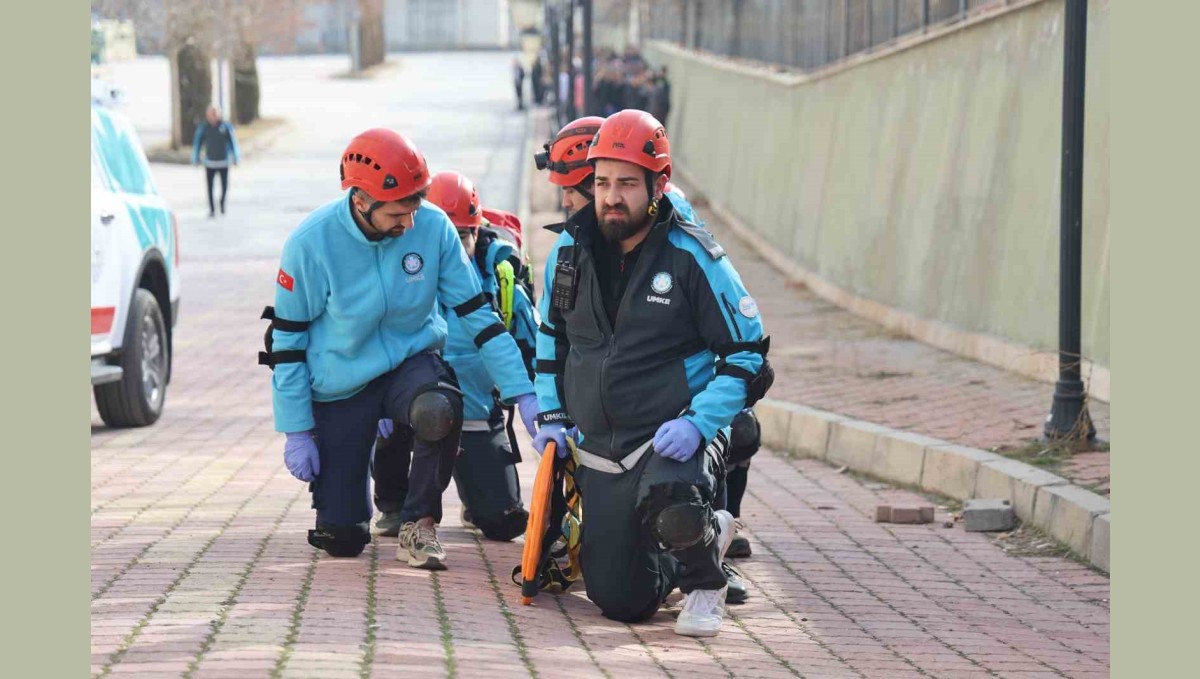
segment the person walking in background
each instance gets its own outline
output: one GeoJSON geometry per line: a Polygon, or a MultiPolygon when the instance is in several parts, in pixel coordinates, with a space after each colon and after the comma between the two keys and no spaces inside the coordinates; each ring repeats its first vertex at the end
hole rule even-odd
{"type": "Polygon", "coordinates": [[[659,71],[653,79],[652,84],[651,114],[656,118],[666,124],[669,116],[670,106],[670,83],[667,76],[667,67],[663,65],[659,71]]]}
{"type": "Polygon", "coordinates": [[[543,104],[545,91],[544,82],[544,64],[541,56],[539,53],[532,66],[530,75],[531,79],[532,95],[534,103],[539,106],[543,104]]]}
{"type": "Polygon", "coordinates": [[[232,124],[222,119],[221,110],[215,106],[210,105],[206,112],[206,120],[197,127],[193,141],[192,164],[200,164],[203,152],[203,162],[206,172],[206,185],[211,218],[215,217],[216,209],[213,193],[215,176],[219,176],[221,181],[221,191],[219,203],[221,215],[225,214],[226,197],[228,185],[228,172],[230,164],[237,165],[239,161],[239,150],[232,124]]]}
{"type": "Polygon", "coordinates": [[[525,77],[525,70],[518,57],[513,57],[513,72],[514,84],[517,102],[517,110],[524,110],[523,89],[525,77]]]}

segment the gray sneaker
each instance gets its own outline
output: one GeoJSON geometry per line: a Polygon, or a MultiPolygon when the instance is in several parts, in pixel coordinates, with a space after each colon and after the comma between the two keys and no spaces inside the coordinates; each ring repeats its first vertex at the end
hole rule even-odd
{"type": "Polygon", "coordinates": [[[412,567],[433,570],[445,570],[446,554],[437,537],[436,528],[422,526],[414,522],[407,522],[400,528],[399,541],[396,558],[400,561],[407,561],[408,565],[412,567]]]}
{"type": "Polygon", "coordinates": [[[399,533],[402,523],[400,516],[400,512],[384,512],[379,520],[375,523],[375,533],[383,537],[397,537],[399,533]]]}

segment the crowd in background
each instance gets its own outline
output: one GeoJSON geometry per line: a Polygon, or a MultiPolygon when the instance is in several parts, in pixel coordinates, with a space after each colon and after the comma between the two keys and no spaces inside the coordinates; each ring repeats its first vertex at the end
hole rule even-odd
{"type": "MultiPolygon", "coordinates": [[[[637,48],[631,47],[621,53],[609,48],[595,49],[593,55],[593,75],[592,110],[586,110],[584,94],[583,61],[579,56],[574,58],[575,74],[574,87],[570,87],[570,76],[565,65],[558,75],[558,100],[565,103],[571,95],[575,105],[575,116],[596,115],[606,117],[627,107],[648,111],[662,123],[667,124],[670,107],[670,84],[665,66],[655,70],[646,62],[637,48]]],[[[541,52],[529,69],[532,101],[537,105],[553,105],[551,71],[546,55],[541,52]]],[[[563,106],[559,117],[568,115],[563,106]]]]}

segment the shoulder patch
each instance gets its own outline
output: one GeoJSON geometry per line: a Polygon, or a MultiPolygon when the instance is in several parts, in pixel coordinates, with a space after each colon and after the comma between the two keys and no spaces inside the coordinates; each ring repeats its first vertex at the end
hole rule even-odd
{"type": "Polygon", "coordinates": [[[717,260],[725,256],[726,253],[722,246],[718,243],[712,233],[702,227],[680,220],[676,224],[679,228],[698,242],[701,246],[713,260],[717,260]]]}
{"type": "Polygon", "coordinates": [[[746,295],[740,298],[738,306],[740,313],[747,318],[753,318],[757,316],[759,312],[756,301],[750,295],[746,295]]]}

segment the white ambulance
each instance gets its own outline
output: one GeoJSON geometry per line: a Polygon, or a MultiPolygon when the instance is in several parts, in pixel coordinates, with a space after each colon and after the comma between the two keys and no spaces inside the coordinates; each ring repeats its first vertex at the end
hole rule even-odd
{"type": "Polygon", "coordinates": [[[180,297],[178,231],[175,217],[156,189],[144,151],[129,120],[124,115],[93,100],[91,119],[91,367],[93,391],[98,412],[107,426],[132,427],[152,425],[162,413],[171,372],[173,329],[178,318],[180,297]]]}

